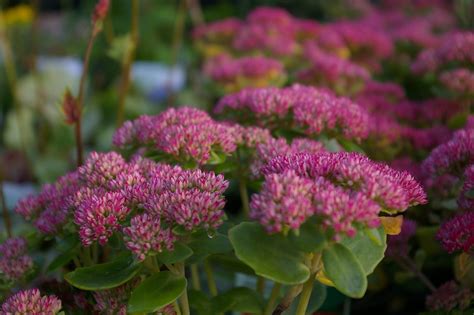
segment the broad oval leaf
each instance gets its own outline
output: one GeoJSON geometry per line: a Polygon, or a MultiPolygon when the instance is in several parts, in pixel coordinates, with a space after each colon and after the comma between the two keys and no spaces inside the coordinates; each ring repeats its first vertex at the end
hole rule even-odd
{"type": "Polygon", "coordinates": [[[288,237],[278,234],[269,235],[261,226],[258,222],[243,222],[229,230],[229,238],[234,248],[236,256],[245,263],[249,265],[257,274],[277,282],[284,284],[299,284],[304,282],[309,278],[310,272],[308,268],[304,263],[304,252],[300,251],[291,241],[288,237]]]}
{"type": "Polygon", "coordinates": [[[142,265],[135,261],[132,255],[123,255],[110,262],[86,267],[78,268],[73,271],[66,274],[64,279],[68,282],[79,289],[92,291],[108,289],[116,287],[130,280],[140,269],[142,265]]]}
{"type": "Polygon", "coordinates": [[[186,261],[190,263],[195,263],[200,261],[210,255],[214,254],[227,253],[232,251],[232,246],[229,241],[228,237],[219,233],[212,236],[208,236],[206,232],[195,235],[187,244],[191,248],[193,252],[193,256],[186,261]]]}
{"type": "Polygon", "coordinates": [[[179,242],[174,244],[174,249],[171,251],[167,251],[165,250],[160,253],[157,254],[156,257],[159,261],[165,264],[171,264],[184,261],[185,260],[190,257],[193,253],[193,251],[187,246],[179,242]]]}
{"type": "Polygon", "coordinates": [[[234,311],[238,312],[256,314],[260,314],[263,310],[264,304],[261,298],[255,291],[245,287],[237,287],[233,288],[226,292],[217,296],[212,299],[213,308],[216,313],[223,313],[229,311],[234,311]]]}
{"type": "Polygon", "coordinates": [[[369,235],[368,231],[360,231],[352,238],[347,237],[343,238],[341,242],[344,246],[348,248],[360,263],[363,268],[365,275],[370,275],[383,258],[387,246],[386,243],[386,235],[383,228],[370,230],[370,233],[378,233],[379,236],[376,238],[382,243],[378,244],[372,239],[374,235],[369,235]]]}
{"type": "Polygon", "coordinates": [[[162,271],[146,279],[133,290],[128,303],[128,312],[133,313],[147,313],[154,312],[167,305],[175,301],[179,297],[180,297],[186,288],[187,282],[185,278],[168,271],[162,271]]]}
{"type": "Polygon", "coordinates": [[[79,249],[79,247],[75,247],[65,252],[58,254],[48,266],[47,269],[48,273],[49,272],[53,271],[65,265],[71,261],[78,253],[79,249]]]}
{"type": "Polygon", "coordinates": [[[337,243],[334,243],[323,250],[322,258],[324,267],[324,271],[327,276],[334,284],[337,289],[342,293],[353,298],[361,298],[365,293],[367,289],[367,279],[364,271],[360,263],[348,248],[341,244],[337,243]]]}

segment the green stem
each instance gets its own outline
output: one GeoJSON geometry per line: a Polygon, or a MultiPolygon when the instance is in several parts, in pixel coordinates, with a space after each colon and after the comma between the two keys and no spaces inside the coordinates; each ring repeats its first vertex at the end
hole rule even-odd
{"type": "Polygon", "coordinates": [[[84,265],[87,266],[93,265],[93,262],[91,256],[91,249],[89,245],[88,247],[84,247],[80,254],[81,259],[84,265]]]}
{"type": "Polygon", "coordinates": [[[265,287],[265,278],[258,276],[257,280],[257,284],[256,286],[257,292],[261,295],[263,295],[265,287]]]}
{"type": "Polygon", "coordinates": [[[158,273],[160,272],[160,268],[155,265],[154,258],[149,256],[144,260],[144,264],[150,271],[154,273],[158,273]]]}
{"type": "Polygon", "coordinates": [[[173,304],[175,310],[177,315],[181,315],[181,311],[178,303],[176,302],[178,301],[174,301],[173,304]]]}
{"type": "Polygon", "coordinates": [[[281,284],[276,282],[275,282],[265,309],[263,314],[266,315],[271,315],[273,311],[275,308],[276,302],[279,297],[279,295],[281,288],[281,284]]]}
{"type": "Polygon", "coordinates": [[[200,283],[198,266],[197,264],[193,264],[190,266],[191,272],[191,273],[193,289],[196,290],[200,291],[201,289],[201,285],[200,283]]]}
{"type": "MultiPolygon", "coordinates": [[[[188,300],[187,287],[179,298],[180,303],[181,305],[182,315],[190,315],[189,301],[188,300]]],[[[185,277],[185,267],[184,263],[179,263],[175,264],[181,276],[185,277]]]]}
{"type": "Polygon", "coordinates": [[[218,293],[217,288],[213,274],[212,267],[209,261],[206,259],[204,262],[204,267],[207,279],[209,290],[212,296],[217,296],[218,293]]]}
{"type": "Polygon", "coordinates": [[[83,163],[83,154],[82,131],[82,111],[85,91],[85,87],[92,50],[95,39],[98,33],[96,25],[92,25],[92,30],[87,46],[84,58],[81,77],[80,81],[78,94],[77,99],[78,118],[75,124],[75,134],[77,161],[77,167],[81,166],[83,163]]]}
{"type": "Polygon", "coordinates": [[[303,289],[300,298],[295,315],[305,315],[306,313],[307,306],[308,306],[313,287],[315,278],[314,275],[310,275],[309,279],[307,280],[303,286],[303,289]]]}
{"type": "Polygon", "coordinates": [[[311,259],[310,264],[310,269],[311,271],[309,279],[304,283],[302,291],[300,297],[295,315],[305,315],[309,302],[313,288],[316,274],[319,270],[321,266],[320,267],[321,259],[321,253],[314,253],[311,259]]]}
{"type": "Polygon", "coordinates": [[[130,85],[130,72],[132,63],[135,55],[135,51],[138,43],[139,11],[139,0],[132,0],[131,27],[131,46],[127,53],[125,60],[123,64],[121,81],[119,93],[119,97],[117,117],[117,126],[122,125],[124,119],[125,103],[128,92],[130,85]]]}
{"type": "Polygon", "coordinates": [[[242,204],[242,208],[244,215],[245,218],[248,218],[250,213],[249,200],[248,190],[247,190],[245,177],[244,172],[242,165],[241,155],[239,149],[237,149],[236,154],[237,154],[238,166],[237,171],[238,169],[238,173],[237,175],[239,183],[239,192],[242,204]]]}
{"type": "Polygon", "coordinates": [[[3,221],[4,221],[5,229],[9,238],[12,237],[12,224],[9,211],[8,211],[5,199],[3,188],[3,181],[0,181],[0,201],[2,209],[3,221]]]}
{"type": "Polygon", "coordinates": [[[279,315],[281,314],[290,307],[293,301],[301,292],[303,285],[296,285],[289,288],[289,289],[272,314],[275,315],[279,315]]]}

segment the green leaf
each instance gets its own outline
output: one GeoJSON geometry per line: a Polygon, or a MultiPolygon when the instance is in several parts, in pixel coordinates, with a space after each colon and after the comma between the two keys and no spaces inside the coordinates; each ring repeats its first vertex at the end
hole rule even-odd
{"type": "Polygon", "coordinates": [[[367,279],[364,270],[359,262],[349,249],[343,245],[338,243],[334,243],[327,247],[323,251],[322,258],[324,267],[324,271],[328,278],[334,283],[336,288],[342,293],[353,298],[360,298],[365,294],[367,287],[367,279]]]}
{"type": "Polygon", "coordinates": [[[176,300],[183,293],[187,286],[187,282],[185,278],[174,274],[168,271],[163,271],[153,275],[145,280],[138,286],[134,289],[128,303],[128,312],[133,313],[147,313],[154,312],[176,300]]]}
{"type": "Polygon", "coordinates": [[[53,271],[65,265],[71,261],[78,253],[80,247],[80,243],[78,238],[74,234],[74,237],[68,237],[59,241],[56,247],[59,252],[57,256],[50,263],[47,268],[47,272],[53,271]]]}
{"type": "Polygon", "coordinates": [[[86,267],[79,268],[65,275],[65,280],[79,289],[92,291],[108,289],[116,287],[126,282],[136,275],[142,266],[134,260],[132,255],[123,255],[110,262],[86,267]]]}
{"type": "Polygon", "coordinates": [[[202,260],[208,256],[212,254],[228,253],[232,251],[232,247],[227,236],[217,233],[213,236],[209,236],[204,230],[202,233],[196,233],[191,240],[187,244],[192,250],[194,254],[188,261],[190,263],[194,263],[202,260]]]}
{"type": "Polygon", "coordinates": [[[366,275],[370,275],[383,258],[387,246],[386,243],[386,235],[383,228],[369,230],[359,231],[354,238],[347,237],[343,238],[341,242],[344,246],[348,248],[360,263],[364,270],[366,275]],[[374,234],[379,234],[375,238],[380,241],[380,245],[373,241],[374,234]]]}
{"type": "Polygon", "coordinates": [[[226,254],[216,254],[209,256],[209,261],[216,263],[219,267],[231,272],[234,273],[236,272],[245,274],[255,276],[254,270],[247,265],[241,261],[232,253],[226,254]]]}
{"type": "Polygon", "coordinates": [[[179,242],[176,242],[174,248],[172,251],[161,251],[163,252],[157,254],[156,256],[159,261],[165,264],[171,264],[184,261],[185,260],[193,254],[193,251],[187,246],[179,242]]]}
{"type": "Polygon", "coordinates": [[[244,313],[260,314],[264,307],[262,299],[260,297],[255,291],[245,287],[237,287],[231,289],[228,291],[213,298],[211,302],[212,302],[214,309],[216,313],[223,313],[228,311],[232,311],[244,313]]]}
{"type": "MultiPolygon", "coordinates": [[[[189,290],[188,293],[188,297],[189,303],[191,310],[196,312],[197,314],[202,315],[208,315],[213,314],[211,301],[207,295],[204,292],[196,290],[189,290]]],[[[194,312],[191,313],[194,314],[194,312]]]]}
{"type": "Polygon", "coordinates": [[[297,284],[305,282],[309,277],[310,272],[308,268],[304,263],[304,253],[293,244],[290,239],[280,234],[275,234],[269,235],[258,222],[243,222],[229,230],[229,238],[234,248],[236,256],[245,263],[249,265],[257,274],[277,282],[284,284],[297,284]]]}
{"type": "Polygon", "coordinates": [[[300,227],[298,236],[292,232],[289,236],[291,242],[301,250],[305,252],[320,252],[326,244],[326,238],[324,233],[321,229],[320,226],[316,220],[311,218],[300,227]]]}
{"type": "Polygon", "coordinates": [[[218,153],[213,150],[212,149],[210,158],[207,164],[212,165],[217,165],[221,164],[225,162],[227,158],[227,155],[223,152],[218,152],[218,153]]]}
{"type": "Polygon", "coordinates": [[[114,39],[107,53],[108,56],[117,61],[120,63],[123,63],[133,47],[133,42],[131,38],[130,34],[127,33],[127,34],[117,37],[114,39]]]}

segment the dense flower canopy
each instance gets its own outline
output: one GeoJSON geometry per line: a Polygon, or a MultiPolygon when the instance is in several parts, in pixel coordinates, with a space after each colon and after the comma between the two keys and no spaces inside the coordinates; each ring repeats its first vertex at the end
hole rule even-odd
{"type": "Polygon", "coordinates": [[[54,315],[58,313],[61,309],[61,301],[53,295],[49,296],[41,296],[39,289],[31,289],[29,290],[21,291],[13,295],[6,300],[3,304],[1,308],[2,314],[50,314],[54,315]]]}

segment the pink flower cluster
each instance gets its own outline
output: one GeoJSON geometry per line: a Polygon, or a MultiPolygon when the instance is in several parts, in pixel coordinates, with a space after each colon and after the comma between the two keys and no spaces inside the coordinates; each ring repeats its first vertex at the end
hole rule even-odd
{"type": "Polygon", "coordinates": [[[193,36],[194,40],[199,41],[206,43],[211,43],[230,44],[235,35],[240,29],[242,26],[242,22],[235,18],[229,18],[199,26],[193,30],[193,36]]]}
{"type": "Polygon", "coordinates": [[[135,278],[122,285],[112,289],[105,290],[101,290],[93,292],[94,299],[96,303],[93,308],[99,313],[102,314],[127,315],[127,306],[131,293],[136,286],[141,282],[140,278],[135,278]]]}
{"type": "Polygon", "coordinates": [[[369,80],[370,76],[369,72],[364,68],[348,60],[323,51],[313,43],[308,43],[305,47],[305,56],[309,59],[311,66],[296,72],[297,80],[302,83],[322,87],[327,87],[339,95],[352,95],[362,88],[365,82],[369,80]]]}
{"type": "Polygon", "coordinates": [[[423,160],[422,167],[423,171],[428,180],[435,181],[440,175],[449,174],[460,176],[462,175],[466,167],[474,163],[474,129],[468,129],[466,130],[461,130],[455,133],[451,140],[436,147],[424,161],[423,160]]]}
{"type": "Polygon", "coordinates": [[[224,87],[224,90],[230,92],[237,91],[245,87],[251,86],[256,87],[263,87],[271,85],[278,85],[279,82],[283,83],[285,76],[285,71],[282,64],[277,60],[266,57],[258,56],[253,56],[237,58],[233,58],[224,54],[222,54],[208,60],[204,66],[204,73],[224,87]]]}
{"type": "Polygon", "coordinates": [[[308,154],[303,153],[276,157],[261,169],[266,178],[262,191],[252,197],[251,208],[251,217],[259,221],[272,233],[298,228],[309,217],[313,215],[322,216],[324,225],[334,230],[336,236],[340,234],[354,235],[358,227],[363,226],[376,227],[379,223],[378,215],[380,211],[395,213],[405,211],[409,206],[426,203],[426,196],[422,188],[410,174],[394,170],[386,165],[374,162],[359,153],[330,153],[308,154]]]}
{"type": "Polygon", "coordinates": [[[150,116],[144,115],[133,121],[126,121],[123,126],[116,131],[113,137],[113,144],[117,147],[124,149],[132,147],[146,147],[150,154],[156,153],[161,154],[172,160],[184,163],[189,162],[194,162],[198,164],[204,164],[209,161],[212,152],[228,154],[232,153],[236,148],[234,130],[225,124],[214,121],[206,112],[195,108],[187,107],[176,109],[172,108],[156,116],[150,116]]]}
{"type": "Polygon", "coordinates": [[[468,211],[459,214],[447,221],[443,223],[439,229],[436,237],[440,242],[443,247],[449,254],[457,251],[463,251],[471,254],[474,244],[474,211],[468,211]]]}
{"type": "Polygon", "coordinates": [[[323,47],[332,51],[337,51],[341,46],[348,50],[351,60],[372,70],[379,70],[380,66],[379,61],[389,57],[393,52],[393,44],[389,35],[382,30],[375,28],[368,24],[363,20],[358,21],[348,21],[336,22],[325,25],[324,32],[321,32],[320,36],[317,41],[323,47]],[[337,44],[331,48],[331,43],[337,44]]]}
{"type": "Polygon", "coordinates": [[[32,270],[33,266],[33,262],[32,258],[27,254],[28,250],[27,243],[25,239],[21,237],[17,237],[13,238],[9,238],[4,242],[0,244],[0,253],[2,254],[0,257],[0,278],[4,278],[8,281],[15,281],[20,279],[24,277],[32,270]]]}
{"type": "Polygon", "coordinates": [[[316,136],[322,133],[356,139],[366,138],[368,131],[367,127],[369,118],[366,112],[359,106],[346,98],[338,98],[328,92],[314,88],[301,85],[294,85],[290,87],[279,89],[275,88],[245,89],[237,93],[227,95],[220,100],[215,109],[216,113],[228,113],[231,118],[236,119],[243,123],[252,123],[259,124],[273,130],[277,128],[286,128],[301,131],[310,136],[316,136]]]}
{"type": "Polygon", "coordinates": [[[257,178],[261,176],[261,168],[267,164],[272,158],[282,155],[289,155],[299,153],[318,153],[326,151],[323,144],[320,142],[304,138],[295,138],[289,145],[285,138],[273,138],[268,141],[261,143],[256,146],[255,157],[252,162],[251,169],[252,175],[257,178]]]}
{"type": "Polygon", "coordinates": [[[449,90],[453,92],[466,98],[474,96],[474,72],[466,68],[460,68],[449,71],[442,72],[439,79],[440,79],[441,84],[449,90]]]}
{"type": "Polygon", "coordinates": [[[458,204],[461,209],[470,210],[474,210],[474,165],[469,165],[471,166],[467,167],[464,173],[464,182],[458,200],[458,204]]]}
{"type": "Polygon", "coordinates": [[[27,290],[21,291],[9,297],[2,305],[0,314],[44,314],[53,315],[58,314],[61,309],[61,302],[58,298],[53,295],[49,296],[41,296],[40,291],[36,289],[27,290]]]}
{"type": "Polygon", "coordinates": [[[449,281],[437,288],[435,292],[434,292],[426,298],[426,305],[429,310],[434,311],[440,311],[448,313],[454,310],[465,310],[470,306],[471,302],[474,298],[474,294],[469,288],[465,288],[460,286],[454,281],[449,281]]]}
{"type": "Polygon", "coordinates": [[[412,70],[416,73],[434,72],[441,69],[454,64],[458,67],[468,66],[474,64],[474,57],[472,53],[474,49],[474,32],[469,32],[459,32],[452,34],[447,34],[443,39],[440,45],[435,48],[423,51],[412,65],[412,70]]]}
{"type": "MultiPolygon", "coordinates": [[[[175,238],[171,231],[174,226],[182,226],[189,231],[200,228],[215,229],[221,224],[225,200],[222,195],[228,184],[222,176],[197,170],[185,170],[179,167],[160,164],[138,157],[128,162],[115,152],[105,153],[93,152],[82,167],[75,172],[74,192],[69,195],[59,195],[63,198],[57,201],[59,205],[68,204],[66,218],[72,217],[79,230],[79,235],[84,246],[88,246],[96,241],[103,246],[114,233],[123,231],[127,247],[141,259],[145,258],[146,254],[172,248],[175,238]],[[130,227],[123,227],[124,223],[132,216],[130,227]],[[137,210],[145,211],[145,213],[134,216],[137,210]]],[[[19,204],[18,211],[29,219],[32,212],[48,211],[48,208],[41,208],[40,202],[43,198],[43,191],[37,196],[31,196],[19,204]]],[[[65,181],[61,178],[56,185],[65,181]]],[[[47,190],[54,185],[47,185],[47,190]]]]}

